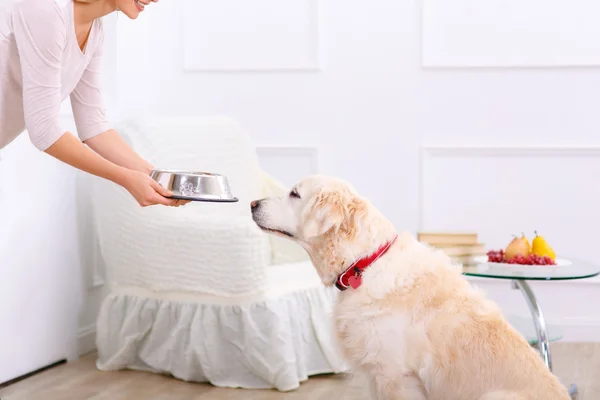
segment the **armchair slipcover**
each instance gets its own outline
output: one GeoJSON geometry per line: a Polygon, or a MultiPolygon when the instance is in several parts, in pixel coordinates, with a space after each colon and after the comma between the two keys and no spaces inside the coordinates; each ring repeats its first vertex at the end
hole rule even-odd
{"type": "Polygon", "coordinates": [[[227,176],[238,203],[192,203],[180,208],[156,206],[142,209],[127,192],[118,186],[102,180],[95,180],[93,190],[94,214],[101,255],[105,265],[109,293],[103,302],[97,322],[98,368],[102,370],[135,369],[168,374],[183,380],[211,383],[216,386],[292,390],[311,375],[347,371],[335,345],[330,316],[336,294],[334,290],[324,288],[303,249],[289,241],[263,233],[252,221],[249,204],[251,200],[285,191],[277,181],[260,169],[254,147],[249,137],[234,120],[224,117],[154,117],[124,121],[117,129],[138,153],[158,167],[211,171],[227,176]]]}

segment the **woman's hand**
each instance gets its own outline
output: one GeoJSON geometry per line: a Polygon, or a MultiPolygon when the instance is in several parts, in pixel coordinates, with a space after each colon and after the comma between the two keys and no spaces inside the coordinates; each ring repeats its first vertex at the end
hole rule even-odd
{"type": "Polygon", "coordinates": [[[145,207],[160,204],[168,206],[173,206],[177,207],[189,203],[189,201],[184,200],[170,199],[166,197],[172,196],[172,192],[168,190],[155,181],[148,175],[142,172],[132,170],[126,174],[121,184],[136,200],[140,206],[145,207]]]}
{"type": "Polygon", "coordinates": [[[174,206],[185,205],[191,201],[183,200],[165,199],[172,194],[147,176],[152,172],[153,168],[151,164],[138,155],[134,150],[130,148],[117,132],[111,129],[86,141],[86,144],[96,152],[108,160],[127,169],[140,172],[137,174],[132,174],[126,177],[123,183],[119,183],[130,192],[142,207],[158,204],[174,206]]]}

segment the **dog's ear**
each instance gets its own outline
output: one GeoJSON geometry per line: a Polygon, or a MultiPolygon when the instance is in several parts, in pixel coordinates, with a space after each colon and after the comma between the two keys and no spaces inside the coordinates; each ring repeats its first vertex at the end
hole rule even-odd
{"type": "Polygon", "coordinates": [[[347,237],[353,237],[357,230],[360,217],[363,215],[366,208],[364,203],[349,191],[324,191],[313,197],[307,205],[303,214],[303,219],[304,223],[303,232],[306,239],[321,236],[330,231],[342,234],[347,237]]]}

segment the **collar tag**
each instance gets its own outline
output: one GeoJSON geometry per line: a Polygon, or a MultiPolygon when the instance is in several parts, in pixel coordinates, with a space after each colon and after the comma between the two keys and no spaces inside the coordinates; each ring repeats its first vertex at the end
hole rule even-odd
{"type": "Polygon", "coordinates": [[[354,275],[349,277],[348,280],[349,285],[354,289],[357,289],[362,283],[362,278],[360,274],[356,274],[354,275]]]}
{"type": "Polygon", "coordinates": [[[362,272],[371,265],[386,252],[397,239],[397,234],[393,239],[382,246],[375,252],[368,256],[360,259],[355,262],[341,274],[336,279],[335,285],[340,291],[344,291],[349,287],[356,289],[362,285],[362,272]]]}

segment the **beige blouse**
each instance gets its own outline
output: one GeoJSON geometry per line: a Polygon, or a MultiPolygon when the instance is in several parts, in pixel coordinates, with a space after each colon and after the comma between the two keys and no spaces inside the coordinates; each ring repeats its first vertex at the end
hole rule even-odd
{"type": "Polygon", "coordinates": [[[101,19],[94,22],[84,52],[80,49],[75,34],[73,12],[73,0],[10,0],[0,7],[0,149],[6,146],[26,129],[33,144],[40,150],[45,150],[67,131],[60,124],[59,112],[61,104],[69,95],[73,111],[77,132],[81,140],[86,140],[110,129],[102,103],[100,75],[104,32],[101,19]]]}

